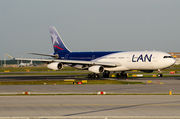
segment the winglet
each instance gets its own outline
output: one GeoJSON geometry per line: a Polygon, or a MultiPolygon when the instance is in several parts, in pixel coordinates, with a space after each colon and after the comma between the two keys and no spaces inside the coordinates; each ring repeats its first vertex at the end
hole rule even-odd
{"type": "Polygon", "coordinates": [[[11,59],[16,59],[11,56],[5,53],[6,56],[11,59]]]}

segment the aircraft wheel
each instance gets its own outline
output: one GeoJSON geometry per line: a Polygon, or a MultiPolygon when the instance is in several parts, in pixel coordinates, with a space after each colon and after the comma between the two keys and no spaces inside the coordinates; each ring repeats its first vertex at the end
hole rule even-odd
{"type": "Polygon", "coordinates": [[[103,78],[105,78],[105,74],[103,74],[103,78]]]}
{"type": "Polygon", "coordinates": [[[103,78],[109,78],[109,74],[105,73],[103,74],[103,78]]]}
{"type": "Polygon", "coordinates": [[[92,75],[90,74],[88,74],[88,78],[91,79],[92,77],[92,75]]]}
{"type": "Polygon", "coordinates": [[[94,73],[95,74],[88,74],[88,77],[89,79],[94,78],[99,78],[99,75],[94,73]]]}
{"type": "Polygon", "coordinates": [[[107,78],[109,78],[109,74],[107,74],[107,78]]]}
{"type": "Polygon", "coordinates": [[[108,71],[104,71],[103,74],[103,78],[109,78],[109,76],[110,72],[108,71]]]}
{"type": "Polygon", "coordinates": [[[95,74],[95,78],[99,78],[99,75],[97,74],[95,74]]]}
{"type": "Polygon", "coordinates": [[[163,74],[158,74],[158,77],[163,77],[163,74]]]}
{"type": "Polygon", "coordinates": [[[119,78],[127,78],[127,73],[123,72],[121,72],[119,76],[119,78]]]}
{"type": "Polygon", "coordinates": [[[92,78],[96,78],[96,74],[92,74],[92,78]]]}
{"type": "Polygon", "coordinates": [[[103,73],[103,78],[106,78],[105,75],[107,73],[103,73]]]}
{"type": "Polygon", "coordinates": [[[124,78],[127,78],[127,73],[125,73],[124,76],[124,78]]]}
{"type": "Polygon", "coordinates": [[[122,73],[121,72],[119,78],[123,78],[124,74],[122,73]]]}
{"type": "Polygon", "coordinates": [[[120,74],[118,72],[116,75],[117,78],[120,78],[120,74]]]}

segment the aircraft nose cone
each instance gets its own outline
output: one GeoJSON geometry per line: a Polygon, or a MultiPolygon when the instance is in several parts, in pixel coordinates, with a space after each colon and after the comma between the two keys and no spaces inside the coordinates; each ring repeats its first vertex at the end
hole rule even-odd
{"type": "Polygon", "coordinates": [[[176,61],[173,57],[172,64],[173,65],[174,65],[176,61]]]}
{"type": "Polygon", "coordinates": [[[175,59],[173,58],[172,57],[170,61],[169,59],[169,65],[171,66],[175,64],[175,59]]]}

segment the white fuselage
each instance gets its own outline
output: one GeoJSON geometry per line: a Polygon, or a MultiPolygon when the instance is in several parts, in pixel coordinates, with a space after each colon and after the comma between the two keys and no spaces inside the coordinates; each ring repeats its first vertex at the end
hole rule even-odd
{"type": "Polygon", "coordinates": [[[175,62],[174,58],[172,58],[172,56],[167,53],[156,51],[132,51],[134,52],[128,51],[130,52],[122,52],[110,54],[99,58],[92,61],[105,62],[113,62],[120,66],[114,67],[105,67],[105,70],[112,71],[119,71],[136,70],[149,70],[162,69],[167,68],[174,64],[175,62]]]}

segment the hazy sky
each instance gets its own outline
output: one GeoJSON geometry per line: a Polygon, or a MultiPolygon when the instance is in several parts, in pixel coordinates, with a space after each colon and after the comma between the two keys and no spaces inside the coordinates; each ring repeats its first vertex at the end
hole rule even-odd
{"type": "Polygon", "coordinates": [[[3,59],[5,52],[15,57],[22,55],[28,58],[38,58],[33,55],[25,54],[27,52],[36,52],[49,54],[53,52],[52,44],[48,28],[50,26],[55,26],[60,35],[68,48],[72,51],[123,51],[155,50],[169,52],[180,52],[180,0],[0,0],[0,42],[0,59],[3,59]]]}

